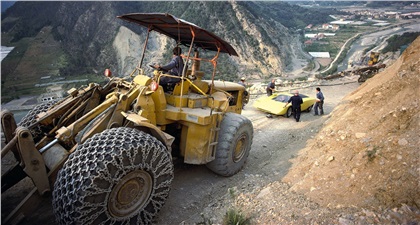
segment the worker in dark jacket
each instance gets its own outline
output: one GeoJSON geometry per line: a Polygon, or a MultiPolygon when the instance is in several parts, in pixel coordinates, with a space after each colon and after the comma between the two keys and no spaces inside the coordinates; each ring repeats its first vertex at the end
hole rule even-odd
{"type": "Polygon", "coordinates": [[[297,123],[298,122],[300,121],[301,109],[301,104],[303,104],[303,100],[301,96],[299,96],[299,91],[297,90],[294,91],[294,96],[290,97],[290,98],[284,107],[286,107],[291,101],[292,105],[292,110],[294,117],[297,123]]]}
{"type": "MultiPolygon", "coordinates": [[[[168,74],[181,77],[182,75],[184,64],[183,60],[181,56],[182,51],[180,47],[176,46],[173,50],[173,56],[170,62],[167,64],[163,66],[158,65],[154,65],[153,67],[160,70],[167,71],[168,74]]],[[[159,84],[165,88],[166,85],[176,83],[180,81],[180,78],[169,77],[161,76],[159,84]]]]}
{"type": "Polygon", "coordinates": [[[318,115],[318,107],[320,111],[320,115],[323,115],[324,113],[323,107],[324,101],[324,96],[319,87],[317,87],[316,90],[316,99],[317,97],[316,102],[314,108],[314,115],[318,115]]]}
{"type": "Polygon", "coordinates": [[[268,84],[266,89],[267,95],[267,96],[271,96],[273,92],[274,90],[275,92],[275,83],[276,79],[272,79],[270,83],[268,84]]]}

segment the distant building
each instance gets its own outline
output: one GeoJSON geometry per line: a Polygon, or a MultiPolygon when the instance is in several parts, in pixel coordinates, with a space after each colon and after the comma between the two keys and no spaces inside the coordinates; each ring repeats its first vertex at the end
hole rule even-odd
{"type": "Polygon", "coordinates": [[[329,52],[308,52],[312,57],[317,58],[330,58],[330,56],[329,52]]]}
{"type": "Polygon", "coordinates": [[[40,95],[37,99],[38,103],[48,102],[49,101],[63,99],[65,95],[65,93],[62,89],[61,85],[53,85],[46,88],[46,90],[47,92],[40,95]]]}
{"type": "Polygon", "coordinates": [[[411,13],[401,14],[401,18],[405,19],[420,18],[420,12],[415,12],[411,13]]]}
{"type": "Polygon", "coordinates": [[[321,40],[326,37],[330,36],[334,36],[337,34],[333,33],[319,33],[315,34],[305,34],[305,38],[309,38],[313,41],[316,40],[321,40]]]}
{"type": "Polygon", "coordinates": [[[337,20],[339,21],[334,21],[330,22],[330,24],[345,25],[353,23],[354,21],[347,20],[349,21],[341,20],[337,20]]]}
{"type": "Polygon", "coordinates": [[[317,34],[305,34],[305,38],[316,38],[317,36],[317,34]]]}
{"type": "MultiPolygon", "coordinates": [[[[333,33],[321,33],[325,36],[334,36],[337,34],[333,33]]],[[[320,32],[319,36],[321,34],[320,32]]]]}
{"type": "Polygon", "coordinates": [[[39,103],[48,102],[50,101],[63,99],[63,96],[59,93],[53,92],[55,93],[45,93],[40,95],[37,99],[37,100],[39,103]]]}
{"type": "Polygon", "coordinates": [[[380,23],[372,24],[375,26],[386,26],[390,24],[391,23],[382,22],[384,23],[380,23]]]}
{"type": "Polygon", "coordinates": [[[367,23],[363,21],[357,21],[351,24],[354,25],[362,25],[367,23]]]}

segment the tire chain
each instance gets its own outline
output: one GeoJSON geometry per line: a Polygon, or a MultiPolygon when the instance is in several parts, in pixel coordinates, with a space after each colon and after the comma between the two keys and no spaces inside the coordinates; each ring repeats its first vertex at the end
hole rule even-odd
{"type": "Polygon", "coordinates": [[[95,135],[77,148],[75,152],[71,155],[59,173],[53,192],[53,204],[54,212],[60,224],[128,224],[132,223],[139,224],[150,224],[159,210],[164,204],[169,193],[174,171],[170,154],[162,143],[148,134],[129,128],[114,128],[95,135]],[[133,213],[127,217],[113,217],[108,211],[107,203],[113,186],[124,176],[134,170],[145,170],[152,176],[153,186],[150,197],[144,205],[142,212],[133,213]],[[95,203],[88,202],[91,200],[95,200],[103,198],[95,203]]]}
{"type": "MultiPolygon", "coordinates": [[[[48,111],[49,108],[55,104],[58,100],[53,100],[37,105],[25,115],[17,125],[17,126],[28,127],[34,123],[36,122],[36,116],[40,113],[48,111]]],[[[30,131],[34,139],[43,135],[43,133],[40,125],[38,125],[33,128],[30,131]]]]}

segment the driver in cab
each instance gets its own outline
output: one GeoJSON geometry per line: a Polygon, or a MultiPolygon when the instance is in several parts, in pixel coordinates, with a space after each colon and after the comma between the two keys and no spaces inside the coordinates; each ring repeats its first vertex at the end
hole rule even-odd
{"type": "MultiPolygon", "coordinates": [[[[182,50],[181,48],[177,46],[173,50],[173,56],[171,60],[167,65],[161,66],[159,64],[152,66],[156,69],[165,71],[165,73],[176,76],[182,76],[183,66],[184,68],[184,63],[181,56],[182,50]]],[[[161,76],[159,83],[160,85],[164,87],[164,89],[169,85],[167,84],[172,84],[176,83],[180,81],[180,78],[169,77],[165,76],[161,76]]]]}

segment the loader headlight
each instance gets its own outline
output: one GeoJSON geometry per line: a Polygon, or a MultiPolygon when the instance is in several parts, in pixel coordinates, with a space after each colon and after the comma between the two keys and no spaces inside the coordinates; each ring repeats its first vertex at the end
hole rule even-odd
{"type": "Polygon", "coordinates": [[[105,69],[104,74],[105,76],[111,78],[112,77],[112,73],[110,69],[105,69]]]}
{"type": "Polygon", "coordinates": [[[156,91],[157,90],[159,85],[158,84],[156,81],[152,81],[150,85],[150,89],[153,91],[156,91]]]}

